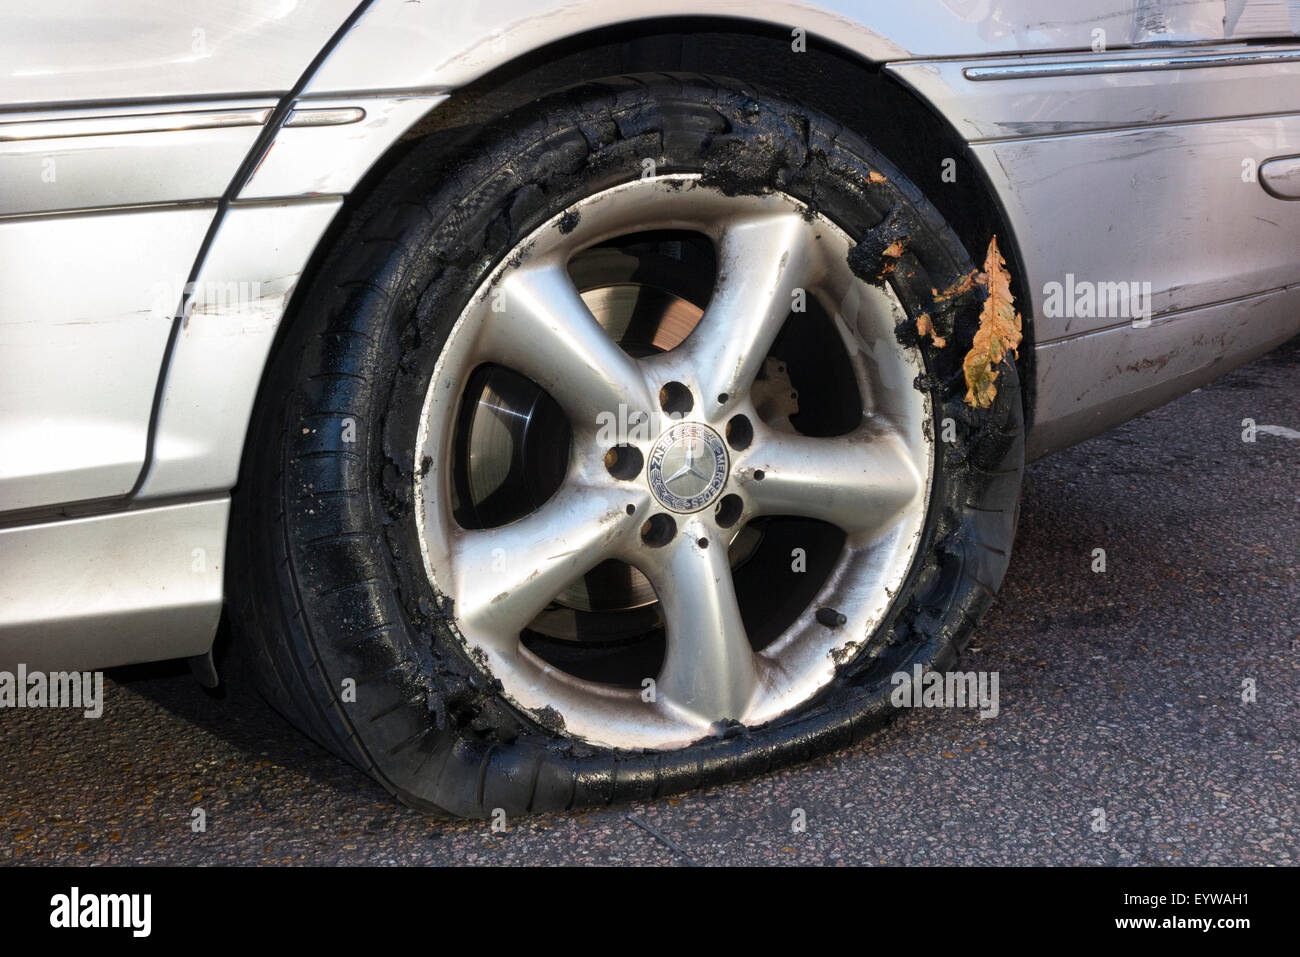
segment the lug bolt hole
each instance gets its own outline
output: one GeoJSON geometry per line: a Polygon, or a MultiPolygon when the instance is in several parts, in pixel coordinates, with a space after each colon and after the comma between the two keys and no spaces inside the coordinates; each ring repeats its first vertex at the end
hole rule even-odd
{"type": "Polygon", "coordinates": [[[753,477],[755,481],[762,481],[765,477],[765,472],[760,469],[756,469],[753,473],[753,477]]]}
{"type": "Polygon", "coordinates": [[[716,509],[715,518],[718,525],[723,528],[729,528],[737,522],[743,511],[743,501],[738,495],[728,494],[721,499],[716,509]]]}
{"type": "Polygon", "coordinates": [[[724,405],[728,402],[729,398],[729,394],[725,393],[721,393],[717,398],[718,405],[724,405]]]}
{"type": "Polygon", "coordinates": [[[701,538],[697,540],[697,544],[699,548],[704,549],[708,547],[709,542],[707,538],[701,538]]]}
{"type": "Polygon", "coordinates": [[[676,523],[672,517],[662,512],[653,516],[642,525],[641,532],[642,539],[645,544],[652,547],[661,547],[669,543],[676,534],[676,523]]]}
{"type": "Polygon", "coordinates": [[[628,515],[634,515],[637,507],[633,504],[628,504],[626,507],[626,511],[628,515]]]}
{"type": "Polygon", "coordinates": [[[683,416],[689,413],[693,407],[693,397],[688,387],[676,380],[665,384],[659,392],[659,402],[664,412],[674,416],[683,416]]]}
{"type": "Polygon", "coordinates": [[[741,414],[732,417],[727,423],[725,431],[727,440],[734,450],[741,451],[749,447],[753,440],[753,428],[749,419],[745,415],[741,414]]]}
{"type": "Polygon", "coordinates": [[[635,479],[641,472],[643,465],[643,457],[640,451],[633,446],[621,445],[612,447],[605,453],[604,460],[605,466],[611,475],[620,480],[629,481],[635,479]]]}

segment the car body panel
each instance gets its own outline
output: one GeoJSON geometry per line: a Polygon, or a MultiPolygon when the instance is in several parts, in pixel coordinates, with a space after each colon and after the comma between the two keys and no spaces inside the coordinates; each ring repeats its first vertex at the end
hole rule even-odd
{"type": "Polygon", "coordinates": [[[1300,44],[1282,43],[1263,46],[1232,44],[1157,51],[1145,50],[948,60],[917,60],[890,63],[885,69],[941,111],[960,138],[971,144],[1016,139],[1295,113],[1300,102],[1300,44]]]}
{"type": "Polygon", "coordinates": [[[235,484],[246,428],[279,321],[320,236],[343,203],[339,196],[239,205],[230,208],[194,282],[169,366],[156,426],[152,459],[136,498],[141,501],[202,492],[229,490],[235,484]]]}
{"type": "Polygon", "coordinates": [[[157,377],[171,329],[173,310],[215,212],[215,203],[0,220],[0,305],[0,506],[8,510],[25,510],[67,502],[126,495],[134,486],[148,447],[150,417],[157,377]]]}
{"type": "Polygon", "coordinates": [[[1238,46],[1093,57],[1070,56],[974,61],[915,61],[889,65],[889,71],[958,122],[971,153],[1002,203],[1028,283],[1018,296],[1032,322],[1036,401],[1028,448],[1031,458],[1064,448],[1207,381],[1228,368],[1300,332],[1300,312],[1286,307],[1300,272],[1295,253],[1300,235],[1300,206],[1265,190],[1258,171],[1271,161],[1300,151],[1300,46],[1282,45],[1261,49],[1238,46]],[[1223,335],[1212,334],[1205,323],[1218,321],[1223,335]]]}
{"type": "Polygon", "coordinates": [[[240,199],[350,193],[376,160],[410,127],[448,97],[444,94],[415,94],[400,96],[358,96],[340,99],[298,99],[286,123],[239,194],[240,199]],[[314,117],[331,116],[349,111],[359,115],[356,120],[325,125],[307,124],[314,117]],[[304,125],[292,125],[301,120],[304,125]]]}
{"type": "Polygon", "coordinates": [[[229,500],[224,496],[214,500],[124,511],[33,526],[0,529],[0,670],[15,671],[19,662],[34,670],[86,669],[200,654],[210,647],[220,614],[229,500]]]}
{"type": "Polygon", "coordinates": [[[110,5],[83,0],[8,0],[0,14],[0,104],[7,108],[114,101],[158,101],[224,97],[241,93],[281,94],[287,92],[357,5],[357,0],[118,0],[110,5]]]}
{"type": "Polygon", "coordinates": [[[1041,456],[1074,443],[1078,436],[1093,436],[1193,390],[1300,333],[1300,282],[1282,289],[1160,317],[1144,328],[1129,324],[1050,343],[1035,350],[1038,390],[1037,423],[1028,436],[1027,455],[1041,456]]]}
{"type": "Polygon", "coordinates": [[[220,200],[281,102],[357,4],[351,0],[302,4],[280,0],[129,0],[107,9],[74,0],[9,4],[0,15],[0,247],[6,268],[0,284],[0,512],[12,514],[82,501],[116,500],[124,507],[149,457],[156,392],[177,315],[209,229],[220,219],[220,200]]]}
{"type": "Polygon", "coordinates": [[[204,200],[216,201],[248,153],[277,101],[263,100],[214,101],[149,108],[106,108],[0,114],[0,216],[204,200]]]}
{"type": "Polygon", "coordinates": [[[346,196],[403,133],[460,87],[556,40],[644,18],[731,18],[844,49],[914,91],[952,127],[1004,212],[1024,287],[1017,290],[1034,349],[1032,455],[1071,444],[1190,389],[1296,333],[1300,203],[1287,202],[1288,156],[1300,155],[1300,5],[1260,0],[1139,0],[1120,9],[1097,0],[922,0],[902,6],[853,0],[635,0],[606,6],[565,0],[484,0],[467,4],[267,0],[126,0],[109,18],[89,15],[84,0],[9,7],[0,16],[0,242],[10,273],[0,290],[0,436],[5,448],[0,497],[0,546],[29,560],[0,566],[23,589],[0,592],[0,659],[88,667],[201,653],[210,644],[222,598],[219,575],[198,578],[179,541],[187,536],[205,556],[221,549],[248,419],[269,349],[298,282],[346,196]],[[1150,316],[1048,315],[1047,288],[1070,274],[1089,283],[1150,282],[1150,316]],[[98,556],[84,575],[50,583],[61,549],[98,556]],[[1245,160],[1273,170],[1280,189],[1241,177],[1245,160]],[[54,506],[71,515],[98,504],[120,510],[75,518],[26,511],[54,506]]]}
{"type": "Polygon", "coordinates": [[[1181,44],[1289,36],[1300,33],[1300,8],[1270,0],[1135,0],[1127,5],[1087,0],[916,0],[905,3],[884,3],[865,0],[628,0],[615,4],[590,3],[579,0],[485,0],[456,4],[407,3],[402,0],[376,0],[346,39],[331,54],[306,89],[311,94],[337,94],[369,89],[455,88],[471,82],[497,66],[551,42],[617,24],[649,18],[730,17],[807,33],[808,38],[829,41],[873,62],[940,57],[967,57],[1062,50],[1091,50],[1100,37],[1109,49],[1148,44],[1181,44]]]}

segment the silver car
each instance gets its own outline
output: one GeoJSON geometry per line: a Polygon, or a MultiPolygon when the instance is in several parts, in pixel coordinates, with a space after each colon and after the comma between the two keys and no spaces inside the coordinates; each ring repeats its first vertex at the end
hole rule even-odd
{"type": "Polygon", "coordinates": [[[996,593],[1011,555],[1024,464],[1157,406],[1300,333],[1300,7],[1263,0],[911,0],[697,0],[404,2],[400,0],[121,0],[6,3],[0,33],[0,670],[30,674],[187,657],[202,683],[245,672],[286,718],[418,809],[469,816],[569,808],[673,793],[761,772],[851,743],[892,716],[898,687],[951,668],[996,593]],[[224,614],[234,654],[212,654],[224,614]]]}

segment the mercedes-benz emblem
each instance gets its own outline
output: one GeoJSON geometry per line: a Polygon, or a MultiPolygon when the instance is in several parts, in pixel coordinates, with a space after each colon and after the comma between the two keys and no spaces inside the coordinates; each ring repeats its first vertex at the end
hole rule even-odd
{"type": "Polygon", "coordinates": [[[716,497],[725,483],[728,467],[727,448],[718,434],[705,425],[693,422],[680,422],[665,431],[654,444],[649,457],[648,473],[651,490],[660,503],[675,512],[693,512],[702,509],[716,497]]]}

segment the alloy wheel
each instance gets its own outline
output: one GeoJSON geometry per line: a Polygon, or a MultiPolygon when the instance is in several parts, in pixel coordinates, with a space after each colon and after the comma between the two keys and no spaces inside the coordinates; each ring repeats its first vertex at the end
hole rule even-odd
{"type": "Polygon", "coordinates": [[[892,290],[863,284],[846,266],[851,239],[836,225],[785,193],[729,197],[691,175],[666,175],[629,182],[592,195],[533,231],[492,272],[457,319],[431,377],[420,417],[414,487],[423,564],[433,586],[450,599],[456,629],[479,665],[500,682],[504,696],[539,723],[603,747],[668,750],[741,725],[761,725],[813,698],[877,629],[915,558],[926,514],[934,456],[928,393],[913,386],[924,369],[919,353],[900,345],[893,330],[906,317],[892,290]],[[784,578],[745,573],[750,566],[784,571],[784,578]],[[755,588],[754,580],[788,584],[755,588]]]}

